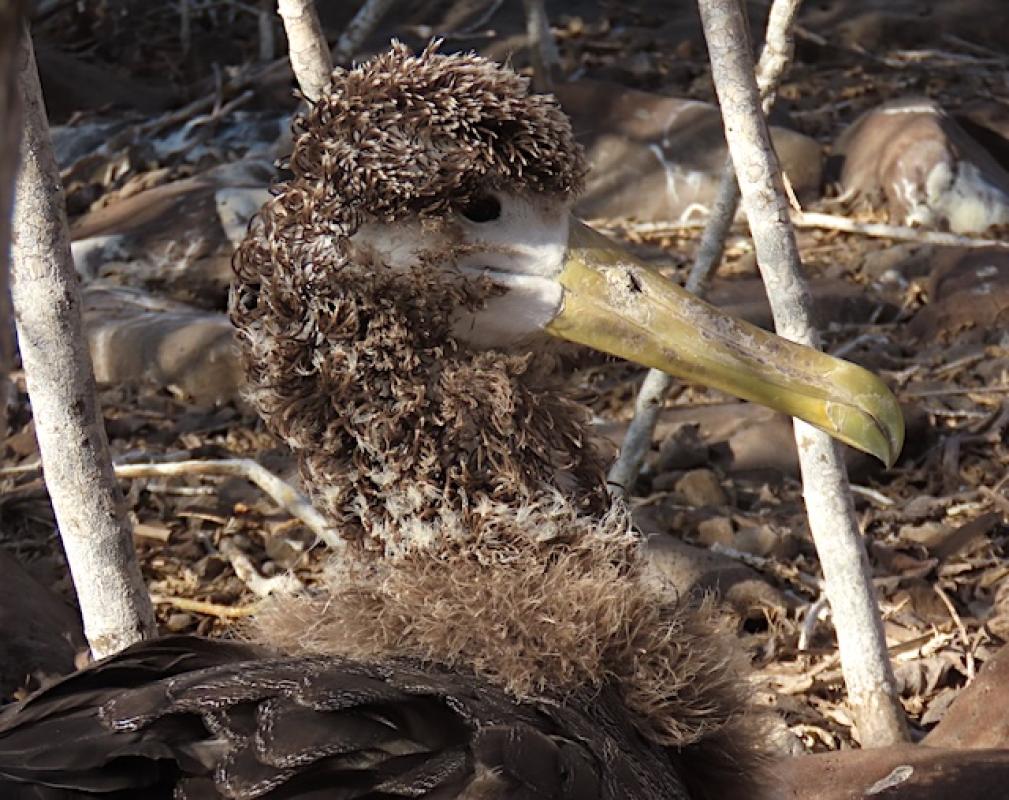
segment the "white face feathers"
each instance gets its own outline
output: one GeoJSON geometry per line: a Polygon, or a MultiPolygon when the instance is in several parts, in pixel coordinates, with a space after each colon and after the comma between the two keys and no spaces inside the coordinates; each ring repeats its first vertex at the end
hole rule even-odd
{"type": "Polygon", "coordinates": [[[374,223],[361,226],[352,239],[354,247],[369,250],[376,261],[396,269],[408,270],[435,254],[436,263],[444,263],[445,270],[457,270],[467,275],[488,277],[504,291],[489,298],[484,307],[474,312],[461,308],[453,332],[459,340],[480,349],[510,348],[538,334],[560,312],[563,290],[557,279],[562,270],[569,232],[570,208],[557,199],[490,191],[473,199],[469,204],[436,226],[426,227],[418,220],[406,220],[388,225],[374,223]]]}

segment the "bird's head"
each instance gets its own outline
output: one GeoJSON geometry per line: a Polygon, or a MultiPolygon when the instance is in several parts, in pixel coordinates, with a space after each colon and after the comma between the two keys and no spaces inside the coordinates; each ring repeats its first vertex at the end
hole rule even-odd
{"type": "Polygon", "coordinates": [[[236,261],[239,281],[232,312],[247,335],[301,303],[301,322],[288,329],[288,339],[296,344],[298,324],[309,338],[348,324],[333,286],[367,285],[382,304],[397,308],[415,334],[467,349],[513,350],[547,334],[586,345],[768,406],[803,419],[846,442],[892,464],[903,443],[903,419],[894,397],[880,380],[863,368],[790,342],[728,316],[676,286],[570,214],[586,169],[568,120],[551,97],[531,93],[527,81],[506,68],[474,55],[441,55],[433,45],[417,56],[398,43],[389,52],[351,70],[336,70],[330,90],[295,126],[295,146],[290,165],[294,176],[265,211],[236,261]]]}

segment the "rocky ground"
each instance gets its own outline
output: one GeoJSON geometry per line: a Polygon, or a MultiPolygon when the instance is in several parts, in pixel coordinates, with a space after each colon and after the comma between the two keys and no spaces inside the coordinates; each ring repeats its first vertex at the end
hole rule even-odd
{"type": "MultiPolygon", "coordinates": [[[[825,228],[802,228],[800,239],[828,349],[882,374],[907,411],[908,439],[901,461],[889,471],[849,452],[855,503],[868,546],[905,707],[919,738],[931,729],[1009,634],[1009,445],[1009,249],[1003,249],[1009,202],[1009,9],[995,0],[957,3],[820,0],[800,15],[796,64],[782,87],[774,120],[783,162],[802,209],[915,228],[899,238],[877,238],[825,228]],[[985,239],[954,247],[926,241],[932,230],[985,239]]],[[[252,6],[220,2],[192,4],[187,26],[173,3],[86,2],[41,4],[35,32],[88,309],[88,327],[111,445],[119,462],[251,457],[283,476],[291,473],[289,457],[243,406],[224,308],[230,253],[289,145],[285,129],[294,105],[278,27],[272,52],[252,6]]],[[[655,556],[685,587],[718,587],[735,613],[767,695],[806,751],[837,749],[853,744],[833,634],[803,509],[788,421],[710,391],[679,385],[669,399],[648,464],[633,491],[638,523],[650,535],[655,556]]],[[[699,25],[691,2],[654,12],[652,4],[555,0],[547,3],[569,84],[557,88],[594,167],[582,211],[680,280],[685,277],[724,154],[699,25]]],[[[222,634],[238,623],[275,579],[312,583],[325,553],[304,525],[243,478],[189,475],[123,481],[136,525],[136,541],[164,630],[222,634]]],[[[0,473],[0,544],[42,584],[72,598],[43,484],[23,385],[0,473]]],[[[397,36],[415,46],[444,35],[447,48],[473,47],[527,69],[520,4],[479,0],[402,4],[366,44],[362,56],[397,36]]],[[[637,368],[597,358],[571,374],[573,390],[596,411],[600,435],[619,444],[642,374],[637,368]]],[[[745,229],[738,225],[709,298],[763,325],[770,321],[745,229]]],[[[334,40],[349,10],[323,19],[334,40]]],[[[750,3],[751,20],[759,31],[766,8],[750,3]]],[[[3,687],[9,697],[25,689],[23,676],[3,687]]],[[[62,638],[63,617],[57,608],[48,624],[62,638]]]]}

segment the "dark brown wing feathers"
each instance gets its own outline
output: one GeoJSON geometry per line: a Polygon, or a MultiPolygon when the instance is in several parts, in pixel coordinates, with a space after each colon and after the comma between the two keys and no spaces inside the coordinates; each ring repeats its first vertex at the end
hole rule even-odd
{"type": "Polygon", "coordinates": [[[138,645],[66,679],[0,714],[0,796],[46,800],[93,797],[289,799],[499,797],[505,800],[608,800],[684,796],[667,757],[619,725],[619,713],[606,714],[608,705],[600,695],[584,703],[519,702],[482,679],[402,662],[370,664],[332,657],[275,658],[250,645],[175,637],[138,645]],[[465,794],[476,773],[492,775],[493,793],[465,794]],[[656,759],[654,764],[635,763],[643,752],[656,759]]]}

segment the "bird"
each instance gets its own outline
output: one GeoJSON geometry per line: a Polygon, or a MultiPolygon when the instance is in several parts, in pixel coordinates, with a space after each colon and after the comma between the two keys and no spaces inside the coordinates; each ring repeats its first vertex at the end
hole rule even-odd
{"type": "Polygon", "coordinates": [[[709,598],[679,597],[650,567],[626,508],[608,494],[604,458],[591,440],[588,412],[567,395],[558,367],[572,342],[670,371],[791,413],[890,463],[901,447],[901,412],[883,382],[865,370],[736,321],[683,291],[570,214],[587,169],[569,122],[551,96],[532,93],[525,77],[472,53],[443,53],[436,41],[416,54],[400,42],[356,67],[335,69],[327,92],[294,120],[288,179],[277,185],[236,252],[230,308],[248,380],[247,398],[269,428],[298,458],[303,484],[341,537],[321,587],[268,599],[240,640],[174,636],[143,642],[81,670],[0,713],[0,794],[6,798],[458,798],[462,800],[678,800],[760,796],[768,733],[743,656],[709,598]]]}

